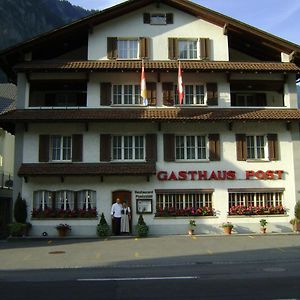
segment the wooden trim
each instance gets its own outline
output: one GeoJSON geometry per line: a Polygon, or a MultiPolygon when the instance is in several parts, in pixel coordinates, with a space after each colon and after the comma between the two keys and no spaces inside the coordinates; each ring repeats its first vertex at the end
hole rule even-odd
{"type": "Polygon", "coordinates": [[[212,161],[220,161],[220,135],[218,134],[210,134],[208,135],[209,143],[209,160],[212,161]]]}
{"type": "Polygon", "coordinates": [[[116,59],[118,57],[117,48],[117,37],[107,37],[107,58],[110,59],[116,59]]]}
{"type": "Polygon", "coordinates": [[[107,82],[102,82],[100,85],[100,105],[103,106],[110,106],[112,101],[111,97],[113,96],[111,95],[112,89],[112,84],[107,82]]]}
{"type": "Polygon", "coordinates": [[[155,134],[147,134],[146,137],[146,161],[149,162],[156,162],[157,160],[157,135],[155,134]]]}
{"type": "Polygon", "coordinates": [[[246,139],[246,135],[244,134],[236,134],[236,144],[237,160],[240,161],[246,161],[247,159],[247,152],[246,139]]]}
{"type": "Polygon", "coordinates": [[[48,135],[40,135],[39,138],[39,162],[49,162],[50,146],[50,136],[48,135]]]}
{"type": "Polygon", "coordinates": [[[206,88],[207,86],[207,105],[212,106],[217,106],[218,104],[218,87],[217,83],[207,83],[206,88]]]}
{"type": "Polygon", "coordinates": [[[216,190],[214,189],[155,189],[155,193],[158,194],[180,194],[184,193],[189,194],[199,194],[208,193],[212,193],[216,190]]]}
{"type": "Polygon", "coordinates": [[[174,60],[178,59],[178,39],[176,38],[168,38],[168,56],[170,60],[174,60]]]}
{"type": "Polygon", "coordinates": [[[228,192],[234,192],[238,193],[238,192],[242,193],[253,192],[259,192],[257,193],[264,192],[281,192],[285,191],[285,188],[231,188],[233,189],[228,189],[228,192]]]}
{"type": "Polygon", "coordinates": [[[81,134],[74,134],[72,137],[72,161],[75,162],[82,162],[83,160],[83,135],[81,134]]]}
{"type": "Polygon", "coordinates": [[[171,162],[175,161],[175,135],[173,134],[164,134],[164,161],[169,162],[171,162]]]}
{"type": "Polygon", "coordinates": [[[173,24],[174,22],[174,17],[173,13],[167,13],[166,16],[166,24],[173,24]]]}
{"type": "Polygon", "coordinates": [[[200,38],[200,59],[205,60],[209,60],[211,55],[211,42],[209,38],[200,38]]]}
{"type": "Polygon", "coordinates": [[[109,134],[101,134],[100,137],[100,161],[104,161],[108,162],[111,161],[111,135],[109,134]]]}
{"type": "Polygon", "coordinates": [[[140,47],[140,57],[141,59],[145,58],[149,58],[149,43],[150,39],[145,37],[140,37],[139,41],[140,47]]]}
{"type": "Polygon", "coordinates": [[[156,106],[157,102],[157,89],[156,82],[148,82],[146,83],[147,93],[147,98],[150,106],[156,106]]]}
{"type": "Polygon", "coordinates": [[[151,18],[151,17],[150,13],[144,13],[143,16],[143,20],[144,24],[150,24],[151,18]]]}
{"type": "Polygon", "coordinates": [[[174,86],[173,82],[164,82],[162,83],[163,95],[163,105],[168,106],[174,106],[174,96],[175,98],[174,91],[174,86]]]}
{"type": "Polygon", "coordinates": [[[275,161],[279,160],[278,142],[278,138],[277,134],[269,134],[267,135],[268,143],[268,148],[269,160],[271,161],[275,161]]]}

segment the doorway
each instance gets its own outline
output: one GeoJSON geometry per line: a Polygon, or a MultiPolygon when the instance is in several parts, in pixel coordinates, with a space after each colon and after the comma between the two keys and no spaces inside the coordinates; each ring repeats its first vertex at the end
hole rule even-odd
{"type": "Polygon", "coordinates": [[[115,203],[117,198],[119,198],[121,202],[121,203],[126,202],[131,211],[131,218],[129,222],[130,234],[132,233],[132,225],[133,215],[131,194],[133,194],[129,191],[114,191],[112,194],[112,204],[114,204],[115,203]]]}

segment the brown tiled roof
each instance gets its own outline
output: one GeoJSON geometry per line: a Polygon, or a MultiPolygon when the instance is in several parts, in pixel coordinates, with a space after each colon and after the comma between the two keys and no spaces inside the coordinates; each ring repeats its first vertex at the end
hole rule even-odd
{"type": "Polygon", "coordinates": [[[66,175],[77,176],[77,175],[84,176],[93,176],[97,175],[101,176],[108,175],[150,175],[156,173],[156,168],[154,163],[34,163],[30,164],[22,164],[18,172],[18,176],[41,176],[45,175],[52,176],[62,176],[66,175]]]}
{"type": "Polygon", "coordinates": [[[260,120],[270,121],[275,120],[300,120],[300,109],[282,109],[236,108],[225,109],[223,108],[180,108],[176,107],[172,108],[111,108],[89,109],[33,109],[15,110],[7,113],[0,116],[0,125],[27,122],[31,123],[36,122],[79,122],[124,121],[211,121],[232,121],[239,120],[243,121],[260,120]]]}
{"type": "MultiPolygon", "coordinates": [[[[116,60],[99,60],[77,61],[59,61],[38,61],[22,63],[16,66],[16,71],[74,71],[74,70],[87,72],[86,71],[132,71],[141,70],[142,62],[133,60],[132,61],[116,60]]],[[[221,72],[228,71],[235,72],[233,71],[254,72],[289,72],[300,73],[300,67],[293,63],[267,62],[240,62],[218,61],[182,61],[182,69],[186,71],[194,71],[203,72],[212,71],[221,72]]],[[[178,61],[145,61],[145,71],[158,70],[178,70],[178,61]]]]}

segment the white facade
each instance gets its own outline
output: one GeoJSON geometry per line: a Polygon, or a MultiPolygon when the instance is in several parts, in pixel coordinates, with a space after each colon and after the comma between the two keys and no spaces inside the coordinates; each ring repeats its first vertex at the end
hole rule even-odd
{"type": "MultiPolygon", "coordinates": [[[[199,122],[133,122],[88,122],[88,130],[85,122],[59,123],[48,122],[40,123],[28,123],[26,129],[21,123],[16,126],[15,172],[17,173],[22,164],[39,164],[39,135],[71,136],[77,134],[83,135],[82,163],[100,163],[101,147],[101,134],[120,135],[138,135],[157,134],[157,150],[156,175],[142,176],[127,175],[123,176],[84,176],[55,176],[27,176],[15,178],[14,199],[19,191],[27,201],[29,214],[34,208],[33,198],[35,191],[52,191],[69,190],[73,191],[90,190],[96,191],[96,208],[99,215],[103,212],[107,220],[111,225],[110,211],[113,191],[131,191],[132,225],[133,230],[138,218],[136,196],[142,191],[152,194],[152,213],[143,215],[145,220],[150,227],[150,234],[186,234],[190,217],[155,217],[157,198],[156,190],[212,190],[212,207],[216,212],[214,216],[196,217],[197,233],[221,233],[220,224],[228,221],[234,223],[237,233],[259,232],[259,219],[266,218],[269,223],[269,231],[280,232],[291,231],[289,221],[293,215],[294,206],[299,197],[300,187],[297,180],[300,168],[297,167],[300,160],[298,148],[299,140],[299,130],[297,122],[288,123],[283,120],[266,122],[260,119],[246,122],[240,121],[227,122],[223,121],[199,122]],[[250,189],[259,191],[266,190],[270,192],[281,190],[283,194],[282,204],[286,211],[284,215],[262,216],[228,216],[229,204],[229,193],[231,189],[245,191],[250,189]],[[172,134],[182,136],[205,136],[207,144],[205,151],[209,152],[208,135],[218,133],[220,146],[220,161],[209,160],[208,156],[203,160],[191,160],[168,162],[164,160],[164,134],[172,134]],[[278,139],[279,159],[272,161],[268,159],[268,147],[266,143],[264,159],[248,159],[244,161],[237,161],[237,151],[236,134],[265,137],[269,134],[276,134],[278,139]],[[234,180],[158,180],[160,170],[168,173],[184,171],[205,171],[209,174],[220,171],[232,171],[236,175],[234,180]],[[254,177],[246,179],[246,171],[281,172],[282,176],[261,180],[254,177]]],[[[162,4],[159,9],[153,4],[94,27],[88,38],[88,60],[107,60],[107,38],[116,36],[121,38],[146,37],[151,38],[149,60],[168,61],[168,38],[210,38],[212,48],[210,61],[229,61],[228,37],[224,33],[223,28],[162,4]],[[152,13],[173,13],[174,24],[163,26],[143,24],[143,15],[144,11],[152,13]]],[[[295,74],[267,73],[247,73],[237,72],[230,74],[230,80],[265,81],[279,81],[285,78],[283,91],[267,91],[255,90],[256,93],[265,92],[267,109],[278,109],[297,108],[296,79],[295,74]]],[[[88,108],[99,109],[120,108],[129,109],[123,105],[101,106],[101,83],[109,82],[113,85],[140,84],[140,72],[117,72],[93,72],[89,74],[87,86],[87,105],[82,110],[88,108]]],[[[204,85],[205,104],[192,106],[188,109],[208,107],[206,84],[214,81],[217,85],[218,104],[211,109],[241,109],[231,105],[231,88],[227,73],[208,73],[187,72],[182,74],[185,85],[204,85]]],[[[44,231],[51,235],[56,235],[55,226],[59,223],[69,223],[72,227],[71,236],[95,236],[98,219],[29,219],[33,226],[32,235],[41,236],[44,231]]],[[[85,79],[86,73],[42,73],[36,72],[26,76],[22,73],[18,73],[18,94],[17,109],[47,109],[47,107],[30,107],[30,80],[85,79]]],[[[156,107],[168,109],[163,102],[163,82],[177,82],[177,73],[159,71],[145,74],[147,82],[155,82],[157,97],[156,107]]],[[[249,55],[236,51],[235,57],[251,58],[249,55]]],[[[282,61],[287,61],[287,55],[282,53],[282,61]]]]}

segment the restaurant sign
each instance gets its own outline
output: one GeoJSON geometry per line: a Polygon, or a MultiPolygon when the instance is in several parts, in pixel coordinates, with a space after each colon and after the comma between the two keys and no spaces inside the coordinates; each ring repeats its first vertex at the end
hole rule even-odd
{"type": "Polygon", "coordinates": [[[190,181],[213,180],[236,180],[240,179],[251,180],[255,179],[258,180],[282,180],[284,175],[285,171],[281,170],[269,170],[265,171],[261,170],[256,171],[252,170],[246,170],[244,174],[244,178],[238,178],[236,171],[230,170],[225,170],[209,171],[203,170],[199,171],[195,170],[191,170],[189,171],[161,171],[157,172],[157,176],[158,180],[163,181],[190,181]]]}

